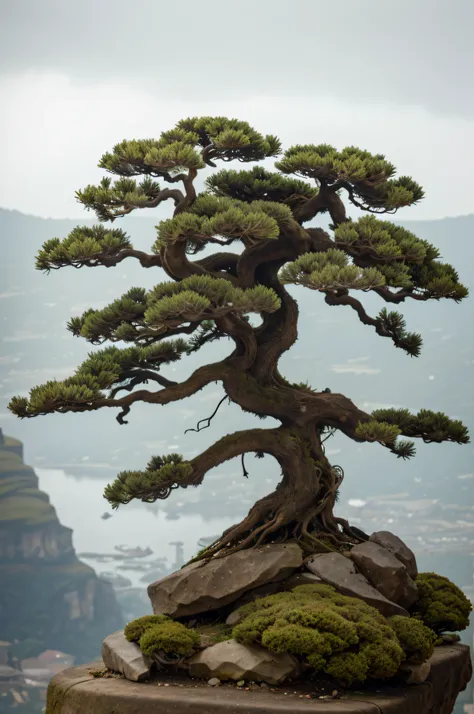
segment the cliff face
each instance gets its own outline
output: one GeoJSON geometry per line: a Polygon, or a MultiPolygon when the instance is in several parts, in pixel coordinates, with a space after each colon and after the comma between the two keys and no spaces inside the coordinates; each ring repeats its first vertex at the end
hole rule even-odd
{"type": "Polygon", "coordinates": [[[76,556],[72,542],[72,530],[61,525],[47,495],[39,490],[37,477],[33,469],[23,463],[23,451],[21,442],[5,436],[0,432],[0,640],[38,641],[38,648],[60,650],[74,655],[77,661],[89,661],[99,655],[102,638],[123,626],[122,614],[111,585],[99,579],[93,569],[81,562],[76,556]]]}

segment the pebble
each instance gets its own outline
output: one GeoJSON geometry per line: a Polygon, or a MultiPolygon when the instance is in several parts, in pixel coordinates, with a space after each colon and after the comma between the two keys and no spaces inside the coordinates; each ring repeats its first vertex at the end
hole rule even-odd
{"type": "Polygon", "coordinates": [[[221,683],[219,679],[220,678],[214,677],[209,680],[208,681],[208,685],[213,686],[211,687],[218,686],[221,684],[221,683]]]}

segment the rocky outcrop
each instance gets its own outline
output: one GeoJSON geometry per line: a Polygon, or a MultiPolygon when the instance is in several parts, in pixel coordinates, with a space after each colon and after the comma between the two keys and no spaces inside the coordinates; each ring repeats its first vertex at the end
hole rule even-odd
{"type": "Polygon", "coordinates": [[[390,601],[375,588],[368,581],[362,574],[358,572],[354,563],[347,557],[339,553],[329,553],[327,554],[317,555],[305,561],[305,567],[312,573],[334,587],[343,594],[362,599],[370,605],[376,608],[385,616],[401,615],[408,616],[407,611],[395,603],[390,601]]]}
{"type": "Polygon", "coordinates": [[[111,670],[123,674],[125,678],[131,681],[144,681],[150,678],[152,662],[144,656],[137,644],[128,641],[125,636],[123,630],[121,630],[110,635],[104,639],[102,646],[102,659],[106,667],[111,670]]]}
{"type": "Polygon", "coordinates": [[[188,565],[176,572],[148,586],[148,592],[155,614],[166,614],[177,619],[213,611],[235,602],[244,594],[271,583],[276,583],[284,580],[302,565],[302,551],[295,543],[262,546],[258,548],[240,551],[225,557],[208,561],[199,561],[188,565]]]}
{"type": "Polygon", "coordinates": [[[418,575],[418,571],[415,554],[413,552],[399,537],[388,531],[378,531],[370,535],[369,541],[376,543],[390,552],[406,567],[408,574],[414,581],[418,575]]]}
{"type": "Polygon", "coordinates": [[[350,555],[358,570],[384,597],[406,609],[410,608],[418,598],[417,586],[409,575],[405,566],[393,553],[377,543],[369,540],[352,548],[350,555]]]}
{"type": "Polygon", "coordinates": [[[0,630],[2,638],[10,642],[32,640],[37,641],[38,651],[49,649],[60,650],[74,655],[79,662],[97,657],[103,637],[123,626],[122,617],[112,586],[98,578],[94,570],[78,559],[72,545],[72,530],[62,525],[47,495],[39,490],[38,478],[33,469],[22,462],[22,443],[3,435],[0,430],[0,630]]]}
{"type": "Polygon", "coordinates": [[[385,616],[408,615],[408,609],[417,601],[418,593],[415,583],[410,576],[407,567],[411,573],[417,572],[416,561],[413,554],[400,539],[388,532],[374,534],[368,541],[353,547],[350,553],[318,553],[302,562],[302,552],[296,543],[276,544],[240,551],[226,557],[192,563],[152,584],[147,589],[155,614],[166,614],[176,619],[187,619],[217,612],[232,626],[238,623],[240,615],[235,611],[243,605],[256,599],[283,590],[290,590],[298,585],[324,582],[334,587],[343,594],[359,598],[378,609],[385,616]],[[377,539],[388,546],[383,546],[377,539]]]}
{"type": "Polygon", "coordinates": [[[198,653],[188,660],[190,676],[206,679],[215,677],[221,680],[231,680],[235,681],[244,680],[256,682],[265,682],[269,684],[278,684],[289,678],[297,677],[300,673],[300,667],[298,661],[293,656],[286,653],[274,653],[260,646],[239,644],[234,640],[228,640],[205,649],[198,653]]]}
{"type": "Polygon", "coordinates": [[[29,562],[39,560],[46,562],[53,562],[70,556],[73,561],[75,557],[74,549],[72,543],[72,530],[63,526],[58,521],[51,521],[42,525],[38,525],[25,529],[23,524],[18,528],[13,527],[1,528],[1,510],[10,508],[11,503],[13,507],[13,499],[5,499],[0,511],[0,561],[21,562],[29,562]]]}

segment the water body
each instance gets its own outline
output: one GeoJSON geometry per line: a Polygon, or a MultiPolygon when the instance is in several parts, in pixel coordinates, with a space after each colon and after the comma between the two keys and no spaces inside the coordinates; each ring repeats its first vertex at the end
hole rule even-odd
{"type": "MultiPolygon", "coordinates": [[[[116,545],[125,545],[131,547],[151,548],[154,554],[139,561],[152,561],[158,557],[166,557],[171,567],[175,557],[175,546],[169,544],[178,541],[183,541],[184,559],[188,560],[199,550],[198,543],[199,538],[220,533],[232,524],[231,519],[217,517],[209,521],[197,515],[189,515],[176,520],[167,518],[163,512],[155,512],[149,509],[146,504],[138,502],[119,507],[117,511],[113,511],[103,497],[105,482],[97,479],[84,477],[79,480],[70,476],[63,470],[36,468],[40,489],[48,494],[62,524],[74,530],[73,541],[77,553],[88,552],[108,554],[117,553],[114,549],[116,545]],[[106,520],[100,518],[106,512],[111,513],[112,517],[106,520]]],[[[92,560],[86,560],[98,573],[113,570],[119,563],[98,563],[92,560]]],[[[127,571],[122,574],[138,584],[142,573],[134,573],[127,571]]]]}

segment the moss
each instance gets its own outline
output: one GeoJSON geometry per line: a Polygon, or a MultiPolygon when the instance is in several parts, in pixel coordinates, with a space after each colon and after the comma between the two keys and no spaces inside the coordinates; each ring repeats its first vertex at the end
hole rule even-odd
{"type": "Polygon", "coordinates": [[[224,623],[216,623],[208,625],[200,625],[196,626],[195,631],[201,636],[214,644],[228,640],[232,638],[232,628],[224,623]]]}
{"type": "Polygon", "coordinates": [[[147,615],[132,621],[125,628],[124,633],[127,640],[138,644],[144,655],[151,657],[161,650],[170,655],[176,655],[189,656],[200,646],[200,636],[198,632],[185,626],[181,623],[174,621],[166,615],[147,615]]]}
{"type": "Polygon", "coordinates": [[[89,674],[96,679],[101,678],[109,678],[122,679],[124,678],[123,674],[110,670],[106,668],[99,669],[92,669],[88,670],[89,674]]]}
{"type": "Polygon", "coordinates": [[[139,646],[142,652],[147,656],[151,657],[160,651],[170,655],[178,655],[187,656],[192,655],[199,646],[200,642],[199,634],[195,631],[176,621],[169,620],[160,624],[154,625],[146,629],[139,641],[139,646]]]}
{"type": "Polygon", "coordinates": [[[89,672],[93,678],[104,678],[109,670],[107,668],[103,668],[101,669],[93,669],[89,670],[89,672]]]}
{"type": "Polygon", "coordinates": [[[326,666],[324,670],[327,674],[348,687],[354,682],[362,682],[366,680],[369,672],[369,663],[363,652],[353,653],[355,652],[346,652],[334,655],[326,666]]]}
{"type": "Polygon", "coordinates": [[[346,686],[369,679],[388,679],[396,674],[405,655],[394,630],[379,612],[361,600],[342,595],[328,584],[300,585],[289,592],[276,593],[248,604],[239,609],[244,619],[231,631],[235,640],[245,644],[257,643],[274,652],[289,652],[305,660],[317,671],[324,672],[346,686]]]}
{"type": "Polygon", "coordinates": [[[411,614],[437,633],[462,631],[469,626],[469,616],[472,609],[472,604],[459,587],[446,577],[433,573],[419,573],[416,582],[420,596],[418,601],[413,608],[411,614]]]}
{"type": "Polygon", "coordinates": [[[394,616],[389,619],[389,623],[395,632],[402,648],[405,653],[407,662],[415,664],[421,664],[431,657],[433,653],[435,644],[437,637],[433,630],[426,626],[419,619],[400,616],[394,616]]]}
{"type": "Polygon", "coordinates": [[[156,625],[159,625],[170,620],[171,619],[164,615],[147,615],[134,620],[127,624],[124,630],[124,634],[127,640],[131,642],[138,642],[147,629],[156,625]]]}

